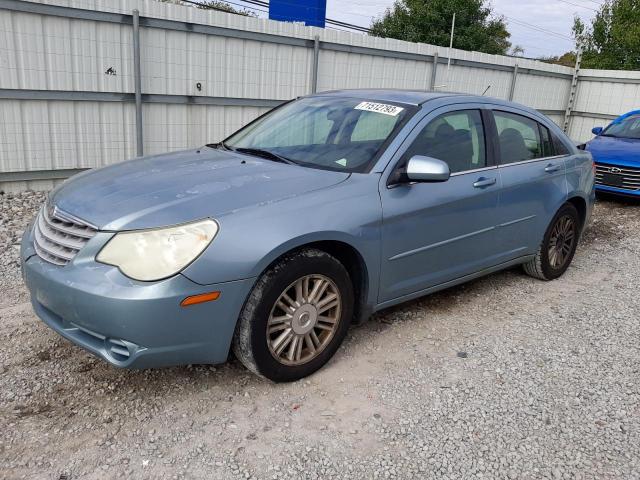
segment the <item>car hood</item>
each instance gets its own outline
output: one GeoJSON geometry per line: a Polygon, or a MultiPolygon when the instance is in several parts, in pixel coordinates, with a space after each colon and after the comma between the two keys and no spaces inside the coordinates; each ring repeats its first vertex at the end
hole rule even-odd
{"type": "Polygon", "coordinates": [[[172,225],[208,217],[218,217],[239,209],[278,201],[337,184],[349,177],[348,173],[327,171],[280,163],[230,152],[204,147],[197,149],[136,159],[77,175],[63,184],[52,193],[49,202],[63,211],[89,223],[102,230],[127,230],[172,225]]]}
{"type": "Polygon", "coordinates": [[[587,144],[587,149],[592,155],[595,161],[601,163],[607,163],[631,167],[640,167],[640,140],[616,138],[603,136],[596,137],[587,144]]]}

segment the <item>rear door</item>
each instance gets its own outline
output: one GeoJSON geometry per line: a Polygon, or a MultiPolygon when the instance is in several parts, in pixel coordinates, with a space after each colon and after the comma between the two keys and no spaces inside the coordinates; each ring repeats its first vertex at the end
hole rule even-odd
{"type": "Polygon", "coordinates": [[[505,261],[536,252],[548,225],[557,210],[567,197],[566,172],[566,163],[567,155],[558,155],[552,132],[545,126],[533,117],[528,116],[519,110],[501,106],[493,110],[496,146],[499,157],[499,169],[502,180],[499,203],[499,215],[500,219],[498,231],[499,243],[505,261]]]}
{"type": "Polygon", "coordinates": [[[495,231],[500,181],[491,146],[487,145],[485,134],[485,115],[479,105],[465,105],[464,108],[446,107],[427,115],[410,134],[393,160],[389,178],[383,175],[380,188],[383,211],[383,228],[381,278],[379,299],[380,303],[403,297],[466,275],[495,264],[496,244],[495,231]],[[448,181],[437,183],[393,183],[394,176],[406,166],[406,162],[414,155],[427,155],[447,162],[453,174],[448,181]]]}

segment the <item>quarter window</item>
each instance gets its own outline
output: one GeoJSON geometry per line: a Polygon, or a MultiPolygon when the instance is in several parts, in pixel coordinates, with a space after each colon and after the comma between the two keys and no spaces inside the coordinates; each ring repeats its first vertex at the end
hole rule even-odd
{"type": "Polygon", "coordinates": [[[540,130],[541,136],[542,151],[543,157],[550,157],[555,155],[555,150],[553,140],[549,131],[546,127],[540,124],[539,126],[540,130]]]}
{"type": "Polygon", "coordinates": [[[432,121],[420,132],[405,154],[403,160],[408,161],[412,156],[419,155],[432,157],[447,162],[452,173],[476,169],[487,166],[483,123],[481,114],[479,110],[463,110],[443,114],[432,121]]]}
{"type": "Polygon", "coordinates": [[[555,155],[569,155],[570,153],[569,149],[566,146],[558,137],[552,134],[552,137],[555,149],[555,155]]]}
{"type": "Polygon", "coordinates": [[[520,115],[498,111],[493,111],[497,129],[502,163],[506,164],[540,158],[545,156],[542,142],[540,136],[540,130],[536,121],[520,115]]]}

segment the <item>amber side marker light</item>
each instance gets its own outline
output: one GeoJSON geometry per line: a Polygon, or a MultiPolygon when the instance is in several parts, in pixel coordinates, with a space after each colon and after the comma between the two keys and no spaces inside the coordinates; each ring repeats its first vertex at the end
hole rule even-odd
{"type": "Polygon", "coordinates": [[[186,297],[180,304],[180,306],[184,307],[216,300],[220,297],[221,293],[222,292],[217,291],[211,292],[192,296],[186,297]]]}

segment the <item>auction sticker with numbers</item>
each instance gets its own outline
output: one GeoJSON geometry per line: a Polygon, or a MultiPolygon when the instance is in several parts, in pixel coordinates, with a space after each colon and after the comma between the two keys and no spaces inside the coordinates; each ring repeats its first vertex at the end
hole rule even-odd
{"type": "Polygon", "coordinates": [[[394,105],[380,103],[368,102],[362,102],[355,107],[355,109],[379,113],[392,116],[396,116],[405,109],[394,105]]]}

